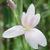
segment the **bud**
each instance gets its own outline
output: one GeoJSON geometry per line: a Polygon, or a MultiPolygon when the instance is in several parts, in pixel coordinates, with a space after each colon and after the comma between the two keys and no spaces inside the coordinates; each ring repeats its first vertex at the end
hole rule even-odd
{"type": "Polygon", "coordinates": [[[16,4],[11,0],[7,0],[8,5],[7,3],[7,5],[12,9],[16,9],[16,4]]]}

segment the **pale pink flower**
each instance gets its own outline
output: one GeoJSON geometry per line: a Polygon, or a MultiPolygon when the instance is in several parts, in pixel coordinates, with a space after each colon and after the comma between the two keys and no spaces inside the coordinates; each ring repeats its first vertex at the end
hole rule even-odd
{"type": "Polygon", "coordinates": [[[17,25],[7,30],[3,33],[3,38],[10,38],[17,37],[21,35],[24,35],[27,42],[32,48],[37,49],[38,49],[38,45],[40,45],[44,47],[47,45],[47,41],[46,38],[42,32],[36,28],[34,27],[37,26],[38,22],[39,24],[40,18],[40,14],[38,13],[39,14],[35,14],[35,8],[33,4],[31,4],[28,9],[26,13],[24,12],[23,12],[21,20],[22,25],[17,25]]]}

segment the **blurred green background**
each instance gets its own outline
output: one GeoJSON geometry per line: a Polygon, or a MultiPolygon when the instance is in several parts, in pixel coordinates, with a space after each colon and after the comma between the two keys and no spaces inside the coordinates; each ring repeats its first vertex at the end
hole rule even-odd
{"type": "Polygon", "coordinates": [[[16,10],[12,10],[8,7],[6,1],[8,0],[0,0],[0,50],[35,50],[29,46],[25,40],[24,36],[21,36],[16,38],[6,39],[2,38],[2,35],[4,31],[11,27],[15,25],[21,24],[20,20],[22,12],[25,11],[26,13],[27,9],[32,2],[34,4],[36,9],[36,13],[40,13],[41,14],[41,18],[40,22],[37,27],[38,28],[44,33],[47,39],[48,45],[45,47],[39,47],[39,49],[37,50],[50,50],[50,0],[12,0],[16,3],[17,7],[16,10]]]}

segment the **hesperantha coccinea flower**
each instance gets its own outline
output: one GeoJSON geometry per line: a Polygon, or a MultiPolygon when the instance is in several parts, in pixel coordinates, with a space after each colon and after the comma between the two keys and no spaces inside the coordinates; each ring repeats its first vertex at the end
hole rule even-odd
{"type": "Polygon", "coordinates": [[[21,20],[22,25],[17,25],[7,30],[3,33],[3,38],[12,38],[17,37],[23,35],[24,35],[27,42],[32,48],[37,49],[38,49],[38,45],[40,45],[44,47],[47,45],[47,41],[46,38],[42,32],[36,28],[34,27],[37,26],[38,22],[39,24],[40,18],[40,14],[39,13],[35,14],[35,8],[33,4],[31,4],[28,9],[26,13],[24,12],[23,12],[21,20]]]}

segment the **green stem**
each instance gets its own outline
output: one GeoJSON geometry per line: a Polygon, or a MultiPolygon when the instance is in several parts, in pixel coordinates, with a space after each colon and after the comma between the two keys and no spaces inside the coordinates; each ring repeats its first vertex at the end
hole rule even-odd
{"type": "Polygon", "coordinates": [[[18,18],[18,16],[15,11],[13,11],[15,18],[18,24],[20,24],[20,22],[18,18]]]}

